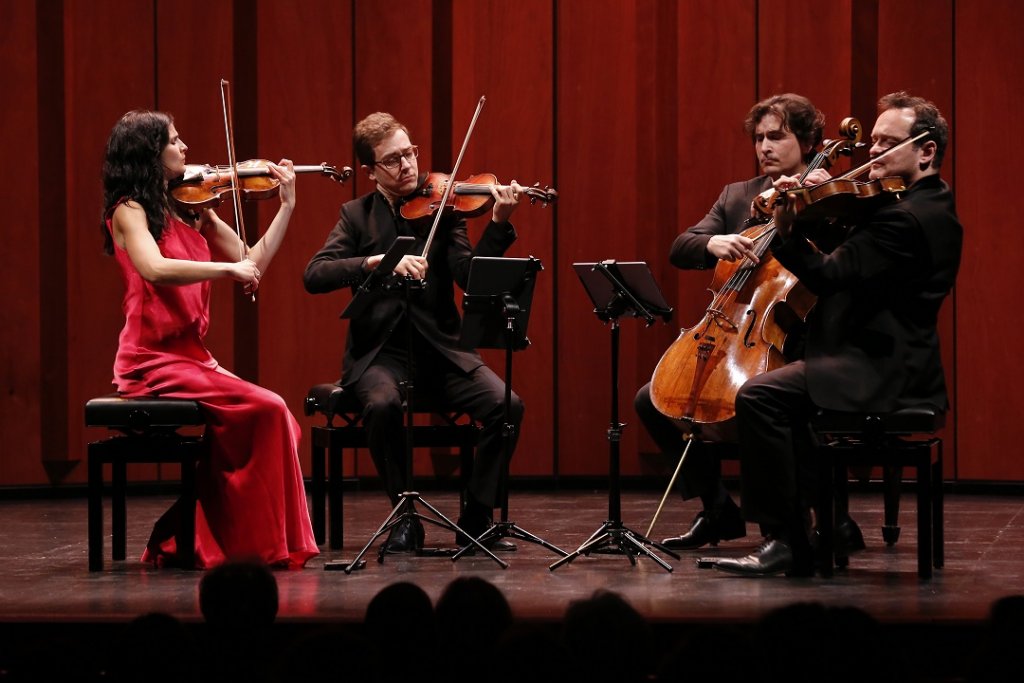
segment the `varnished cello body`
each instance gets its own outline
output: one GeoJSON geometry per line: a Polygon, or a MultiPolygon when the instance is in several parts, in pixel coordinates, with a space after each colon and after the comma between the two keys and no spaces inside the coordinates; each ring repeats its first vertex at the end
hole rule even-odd
{"type": "Polygon", "coordinates": [[[768,246],[775,232],[772,222],[747,229],[742,234],[754,240],[760,263],[756,264],[747,258],[735,262],[719,261],[710,288],[715,297],[698,325],[682,330],[676,340],[663,355],[653,374],[650,391],[653,405],[666,416],[696,425],[710,425],[724,422],[735,416],[735,397],[740,387],[751,377],[784,365],[783,348],[786,338],[797,322],[805,320],[816,299],[802,284],[771,255],[768,246]]]}
{"type": "MultiPolygon", "coordinates": [[[[750,378],[785,365],[783,349],[787,337],[797,324],[805,320],[817,298],[772,256],[768,246],[775,235],[774,220],[740,233],[754,241],[758,264],[746,257],[736,262],[718,261],[710,288],[714,297],[699,324],[683,330],[659,361],[652,378],[650,390],[653,405],[664,415],[688,423],[691,431],[699,432],[703,427],[725,423],[735,416],[735,399],[739,389],[750,378]]],[[[841,139],[827,142],[801,175],[800,182],[814,169],[831,166],[839,154],[849,154],[861,136],[860,122],[850,116],[840,124],[841,139]]],[[[777,201],[783,200],[782,193],[772,190],[755,199],[753,206],[769,217],[777,201]]]]}

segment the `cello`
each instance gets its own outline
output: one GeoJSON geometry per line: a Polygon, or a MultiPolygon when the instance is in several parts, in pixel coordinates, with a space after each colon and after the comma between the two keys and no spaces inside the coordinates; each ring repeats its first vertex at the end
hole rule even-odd
{"type": "MultiPolygon", "coordinates": [[[[767,251],[775,233],[774,220],[746,229],[741,234],[753,240],[757,262],[747,257],[735,262],[721,261],[716,266],[710,289],[714,296],[703,317],[695,326],[681,330],[676,340],[664,353],[653,373],[650,391],[653,405],[662,414],[689,424],[691,433],[709,425],[723,423],[735,416],[735,397],[740,387],[750,378],[784,365],[783,344],[797,323],[805,320],[817,299],[767,251]]],[[[850,116],[840,124],[840,139],[827,141],[799,178],[801,184],[813,170],[829,167],[842,154],[850,154],[860,141],[861,129],[860,122],[850,116]]],[[[754,199],[754,207],[769,216],[778,202],[787,201],[794,191],[770,190],[754,199]]]]}

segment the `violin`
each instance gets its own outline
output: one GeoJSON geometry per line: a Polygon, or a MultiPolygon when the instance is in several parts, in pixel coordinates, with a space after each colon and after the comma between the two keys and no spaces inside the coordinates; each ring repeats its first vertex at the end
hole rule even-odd
{"type": "MultiPolygon", "coordinates": [[[[224,194],[233,190],[231,165],[216,166],[191,164],[186,166],[186,174],[171,183],[170,191],[173,199],[178,205],[191,212],[218,206],[224,194]]],[[[267,199],[277,196],[281,182],[269,171],[269,161],[262,159],[242,161],[236,165],[239,191],[242,199],[251,200],[267,199]]],[[[339,183],[343,183],[353,175],[351,167],[344,167],[340,170],[323,162],[319,165],[298,165],[293,168],[295,173],[320,173],[339,183]]]]}
{"type": "Polygon", "coordinates": [[[902,177],[888,176],[865,182],[858,181],[843,177],[835,178],[814,186],[795,188],[786,192],[784,201],[793,205],[794,210],[801,220],[814,220],[825,218],[856,215],[862,212],[874,211],[883,204],[899,199],[902,192],[907,191],[902,177]]]}
{"type": "MultiPolygon", "coordinates": [[[[784,191],[771,190],[774,194],[770,208],[785,202],[791,202],[797,215],[803,220],[810,220],[862,214],[876,210],[883,204],[900,199],[900,194],[907,189],[901,177],[888,176],[864,182],[853,179],[869,170],[873,164],[903,148],[929,137],[934,132],[930,128],[914,136],[908,137],[864,164],[837,177],[814,186],[801,185],[784,191]]],[[[763,211],[759,201],[755,199],[754,205],[763,211]]]]}
{"type": "MultiPolygon", "coordinates": [[[[491,187],[503,188],[494,174],[484,173],[471,175],[465,180],[452,183],[444,209],[445,213],[451,213],[463,217],[474,217],[483,214],[493,206],[494,199],[491,193],[491,187]]],[[[438,211],[452,176],[442,173],[434,172],[427,174],[425,181],[413,195],[405,200],[400,209],[402,217],[410,221],[431,217],[438,211]]],[[[558,194],[555,189],[548,187],[540,188],[538,182],[531,186],[524,186],[522,190],[530,199],[531,205],[540,202],[546,207],[557,200],[558,194]]]]}

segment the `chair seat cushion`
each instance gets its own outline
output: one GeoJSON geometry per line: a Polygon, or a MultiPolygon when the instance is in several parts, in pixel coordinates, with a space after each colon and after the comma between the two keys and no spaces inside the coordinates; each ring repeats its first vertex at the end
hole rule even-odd
{"type": "Polygon", "coordinates": [[[831,434],[882,434],[901,435],[934,433],[945,425],[945,412],[931,405],[921,405],[888,413],[855,413],[821,410],[812,418],[812,426],[815,431],[831,434]]]}
{"type": "Polygon", "coordinates": [[[200,404],[192,400],[153,396],[126,398],[113,394],[106,396],[92,399],[87,402],[85,409],[85,422],[87,427],[108,427],[114,429],[129,429],[133,430],[171,428],[205,424],[205,418],[200,404]]]}

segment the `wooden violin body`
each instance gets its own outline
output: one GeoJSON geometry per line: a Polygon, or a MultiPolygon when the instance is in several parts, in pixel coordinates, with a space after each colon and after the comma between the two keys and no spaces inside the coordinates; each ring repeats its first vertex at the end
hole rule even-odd
{"type": "Polygon", "coordinates": [[[884,177],[865,182],[839,177],[814,186],[796,188],[786,192],[786,201],[792,204],[796,212],[802,220],[818,220],[824,218],[840,216],[854,216],[877,209],[881,204],[898,199],[900,193],[907,189],[901,177],[884,177]]]}
{"type": "MultiPolygon", "coordinates": [[[[735,416],[735,398],[740,387],[752,377],[784,365],[783,348],[786,337],[797,322],[805,320],[816,299],[798,280],[775,259],[765,247],[758,265],[747,259],[735,262],[719,261],[711,286],[715,298],[697,325],[683,330],[662,357],[653,374],[650,391],[653,404],[662,413],[672,418],[702,425],[724,422],[735,416]]],[[[774,232],[772,224],[751,227],[742,234],[766,246],[774,232]]]]}
{"type": "MultiPolygon", "coordinates": [[[[492,207],[494,200],[490,188],[502,186],[493,173],[471,174],[466,180],[453,183],[444,209],[446,213],[452,212],[462,217],[473,217],[481,215],[492,207]]],[[[439,208],[450,180],[450,175],[435,172],[428,174],[424,182],[417,191],[402,204],[400,211],[404,219],[412,221],[432,217],[439,208]]],[[[544,207],[556,201],[558,195],[557,191],[550,187],[540,188],[538,183],[529,187],[523,186],[522,190],[530,199],[531,204],[540,201],[544,207]]]]}
{"type": "MultiPolygon", "coordinates": [[[[192,211],[219,206],[224,195],[233,191],[231,166],[187,165],[184,176],[171,184],[171,195],[175,202],[187,210],[192,211]]],[[[258,159],[237,163],[237,173],[241,198],[248,200],[268,199],[277,196],[280,183],[269,171],[267,160],[258,159]]],[[[353,174],[351,167],[343,167],[341,171],[325,163],[318,165],[294,166],[295,173],[319,173],[343,184],[353,174]]]]}

